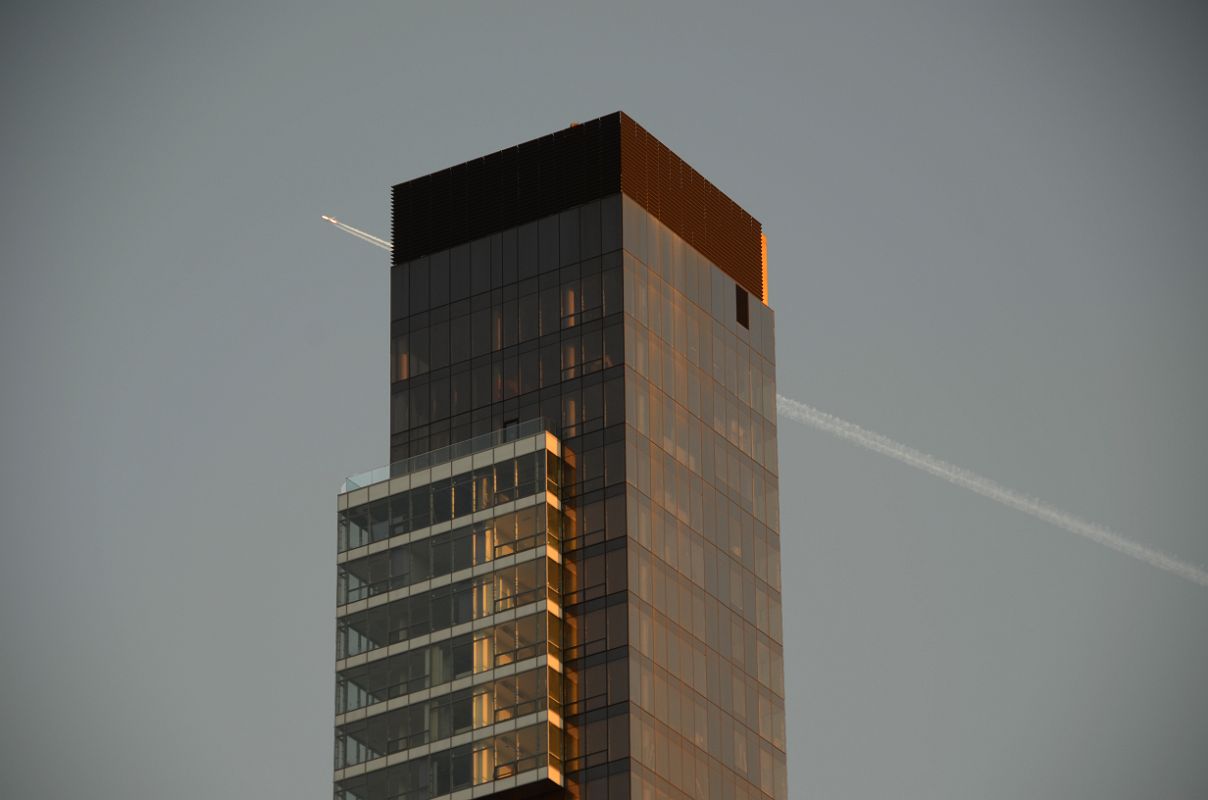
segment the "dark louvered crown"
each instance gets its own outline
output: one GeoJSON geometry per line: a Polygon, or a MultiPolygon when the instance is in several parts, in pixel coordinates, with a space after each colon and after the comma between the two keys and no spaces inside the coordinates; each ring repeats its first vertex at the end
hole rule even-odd
{"type": "Polygon", "coordinates": [[[393,264],[397,264],[622,191],[753,294],[765,301],[760,223],[624,113],[616,112],[393,187],[392,196],[393,264]]]}

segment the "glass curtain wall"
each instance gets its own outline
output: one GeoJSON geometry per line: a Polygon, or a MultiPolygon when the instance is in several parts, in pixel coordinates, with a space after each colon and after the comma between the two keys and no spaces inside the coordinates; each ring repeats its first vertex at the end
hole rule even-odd
{"type": "Polygon", "coordinates": [[[785,798],[785,742],[773,312],[626,196],[623,202],[625,337],[630,592],[630,663],[632,796],[644,798],[785,798]]]}

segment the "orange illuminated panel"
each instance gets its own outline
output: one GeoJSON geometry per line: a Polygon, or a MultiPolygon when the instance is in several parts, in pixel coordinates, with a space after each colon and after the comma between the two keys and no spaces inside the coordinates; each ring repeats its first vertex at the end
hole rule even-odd
{"type": "Polygon", "coordinates": [[[762,300],[765,305],[768,305],[768,275],[767,252],[767,241],[766,234],[761,233],[761,249],[762,271],[762,300]]]}

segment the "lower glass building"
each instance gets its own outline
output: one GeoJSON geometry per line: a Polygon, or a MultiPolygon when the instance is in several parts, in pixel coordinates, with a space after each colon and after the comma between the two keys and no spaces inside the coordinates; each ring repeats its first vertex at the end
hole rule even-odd
{"type": "Polygon", "coordinates": [[[342,800],[377,798],[420,800],[447,795],[477,797],[525,786],[552,788],[562,786],[562,732],[561,480],[574,477],[557,438],[538,422],[518,425],[347,480],[339,497],[339,537],[337,614],[336,797],[342,800]]]}
{"type": "Polygon", "coordinates": [[[624,114],[616,113],[394,187],[391,281],[389,466],[348,480],[339,496],[335,765],[335,797],[344,800],[499,797],[633,800],[782,800],[787,797],[773,313],[768,304],[765,242],[758,222],[624,114]]]}

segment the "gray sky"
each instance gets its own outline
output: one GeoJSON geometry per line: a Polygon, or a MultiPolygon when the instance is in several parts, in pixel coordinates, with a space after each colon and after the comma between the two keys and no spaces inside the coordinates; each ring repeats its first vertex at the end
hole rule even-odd
{"type": "MultiPolygon", "coordinates": [[[[621,108],[763,221],[767,232],[782,391],[1200,565],[1208,562],[1203,502],[1208,465],[1208,125],[1203,92],[1208,21],[1199,3],[856,1],[829,3],[518,5],[254,4],[9,3],[0,32],[3,209],[0,218],[0,489],[6,555],[0,560],[0,794],[17,798],[329,798],[333,696],[334,498],[341,477],[387,459],[388,276],[383,254],[319,221],[322,212],[388,236],[388,185],[621,108]]],[[[1208,797],[1208,591],[821,433],[783,422],[780,441],[791,795],[796,798],[1208,797]]]]}

